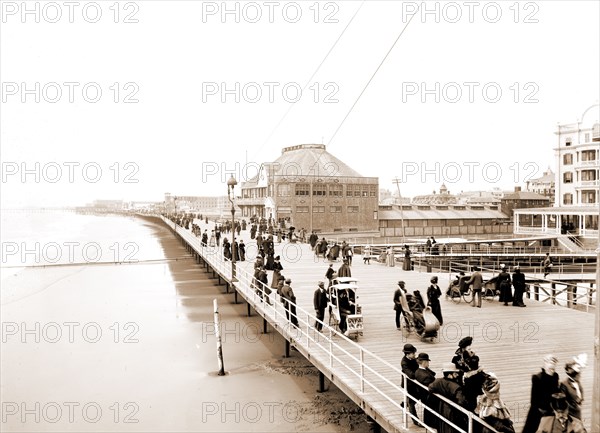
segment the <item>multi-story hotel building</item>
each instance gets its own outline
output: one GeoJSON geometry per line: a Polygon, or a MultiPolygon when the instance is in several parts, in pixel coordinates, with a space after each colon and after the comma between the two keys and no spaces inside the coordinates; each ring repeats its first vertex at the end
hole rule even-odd
{"type": "Polygon", "coordinates": [[[598,119],[598,104],[586,109],[579,122],[558,125],[557,134],[557,145],[554,149],[556,158],[555,187],[555,196],[554,207],[537,209],[515,210],[515,233],[524,234],[568,234],[582,239],[597,240],[600,209],[599,187],[600,155],[600,123],[598,119]]]}

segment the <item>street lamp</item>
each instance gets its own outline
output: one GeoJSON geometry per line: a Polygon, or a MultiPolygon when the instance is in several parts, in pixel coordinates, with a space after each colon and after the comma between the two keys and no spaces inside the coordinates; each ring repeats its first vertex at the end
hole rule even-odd
{"type": "Polygon", "coordinates": [[[228,190],[228,198],[231,203],[231,223],[232,231],[231,254],[231,265],[232,267],[231,276],[232,274],[231,281],[232,286],[235,281],[236,281],[235,274],[236,252],[235,245],[235,209],[234,198],[235,200],[234,192],[234,188],[237,183],[236,179],[232,175],[227,182],[228,190]]]}

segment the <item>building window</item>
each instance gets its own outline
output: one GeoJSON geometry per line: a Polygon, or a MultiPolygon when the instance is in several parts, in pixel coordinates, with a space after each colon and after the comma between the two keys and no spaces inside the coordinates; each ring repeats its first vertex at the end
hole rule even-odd
{"type": "Polygon", "coordinates": [[[570,193],[565,193],[563,196],[563,204],[566,205],[571,205],[573,202],[573,195],[570,193]]]}
{"type": "Polygon", "coordinates": [[[324,213],[325,211],[325,207],[323,206],[313,206],[313,213],[324,213]]]}
{"type": "Polygon", "coordinates": [[[307,206],[296,206],[296,213],[308,213],[309,211],[309,207],[307,206]]]}
{"type": "Polygon", "coordinates": [[[581,202],[584,204],[595,204],[596,202],[596,195],[595,191],[591,190],[585,190],[581,192],[581,202]]]}
{"type": "Polygon", "coordinates": [[[348,213],[358,213],[359,211],[359,206],[348,206],[348,213]]]}
{"type": "Polygon", "coordinates": [[[330,213],[341,213],[342,211],[342,206],[330,206],[330,213]]]}
{"type": "Polygon", "coordinates": [[[377,197],[377,186],[375,185],[370,185],[370,197],[377,197]]]}
{"type": "Polygon", "coordinates": [[[573,162],[573,155],[571,154],[567,154],[563,155],[563,164],[566,165],[571,165],[573,162]]]}
{"type": "Polygon", "coordinates": [[[581,160],[584,161],[592,161],[596,160],[596,151],[594,150],[585,150],[581,152],[581,160]]]}
{"type": "Polygon", "coordinates": [[[295,195],[298,196],[306,196],[310,195],[310,184],[300,183],[295,185],[295,195]]]}
{"type": "Polygon", "coordinates": [[[361,186],[359,185],[355,185],[354,188],[354,197],[360,197],[361,195],[361,186]]]}
{"type": "Polygon", "coordinates": [[[278,196],[283,197],[291,196],[290,195],[290,185],[288,184],[279,184],[277,188],[278,188],[278,196]]]}
{"type": "Polygon", "coordinates": [[[565,172],[563,175],[563,182],[566,183],[572,183],[573,181],[573,173],[571,172],[565,172]]]}
{"type": "Polygon", "coordinates": [[[565,138],[565,146],[571,146],[572,140],[571,138],[565,138]]]}
{"type": "Polygon", "coordinates": [[[367,185],[363,185],[362,188],[362,197],[368,197],[369,195],[369,186],[367,185]]]}
{"type": "Polygon", "coordinates": [[[327,186],[323,184],[313,184],[313,196],[325,196],[327,193],[327,186]]]}
{"type": "Polygon", "coordinates": [[[346,188],[346,196],[348,197],[352,197],[354,194],[354,185],[347,185],[346,188]]]}
{"type": "Polygon", "coordinates": [[[330,196],[341,197],[343,194],[343,186],[338,184],[333,184],[329,185],[329,194],[330,196]]]}
{"type": "Polygon", "coordinates": [[[594,170],[583,170],[581,173],[581,180],[584,181],[593,181],[597,180],[597,172],[594,170]]]}

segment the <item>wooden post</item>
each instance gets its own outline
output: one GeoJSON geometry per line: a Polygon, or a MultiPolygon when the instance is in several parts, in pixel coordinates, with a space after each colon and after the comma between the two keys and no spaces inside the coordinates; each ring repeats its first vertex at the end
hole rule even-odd
{"type": "Polygon", "coordinates": [[[552,301],[552,305],[556,305],[556,285],[553,281],[551,284],[551,291],[552,301]]]}
{"type": "Polygon", "coordinates": [[[291,357],[290,356],[290,344],[288,340],[286,338],[285,343],[285,353],[284,357],[287,358],[291,357]]]}
{"type": "Polygon", "coordinates": [[[268,323],[266,319],[264,317],[263,319],[263,333],[266,334],[267,332],[267,327],[268,323]]]}
{"type": "Polygon", "coordinates": [[[317,392],[321,393],[326,391],[325,388],[325,378],[324,374],[320,371],[319,372],[319,387],[317,391],[317,392]]]}
{"type": "Polygon", "coordinates": [[[217,351],[219,371],[217,375],[221,376],[225,375],[223,357],[221,336],[220,333],[220,322],[218,308],[218,304],[216,299],[213,300],[214,313],[214,317],[215,333],[217,344],[217,351]]]}

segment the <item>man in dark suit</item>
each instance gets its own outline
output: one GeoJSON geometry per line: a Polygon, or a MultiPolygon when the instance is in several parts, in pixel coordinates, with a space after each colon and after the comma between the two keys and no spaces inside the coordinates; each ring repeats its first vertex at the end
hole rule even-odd
{"type": "Polygon", "coordinates": [[[403,314],[402,303],[401,304],[402,291],[407,294],[407,291],[404,286],[405,286],[404,281],[398,281],[398,287],[395,291],[393,298],[395,314],[395,321],[397,330],[401,330],[400,316],[403,314]]]}
{"type": "MultiPolygon", "coordinates": [[[[431,396],[427,388],[435,379],[436,373],[430,369],[429,370],[430,359],[427,353],[420,353],[417,358],[417,360],[419,367],[415,372],[415,380],[425,386],[426,388],[419,387],[419,398],[424,405],[430,408],[433,406],[435,396],[431,396]]],[[[423,419],[425,424],[430,427],[437,428],[437,417],[430,410],[424,409],[423,414],[424,412],[423,419]]]]}
{"type": "Polygon", "coordinates": [[[471,276],[470,279],[465,282],[465,285],[469,285],[472,284],[473,286],[472,291],[473,289],[473,307],[481,308],[482,298],[482,293],[483,279],[478,267],[473,267],[474,272],[471,276]]]}
{"type": "Polygon", "coordinates": [[[314,297],[313,301],[316,314],[316,318],[318,319],[315,323],[315,327],[318,331],[322,331],[323,324],[321,323],[324,319],[325,312],[328,302],[327,294],[325,290],[323,281],[319,281],[318,286],[314,293],[314,297]]]}
{"type": "Polygon", "coordinates": [[[552,399],[552,395],[559,392],[559,379],[558,375],[555,371],[558,361],[556,357],[552,355],[547,355],[544,359],[544,366],[540,372],[532,376],[531,399],[530,407],[522,433],[536,433],[542,417],[554,415],[550,404],[552,399]]]}
{"type": "MultiPolygon", "coordinates": [[[[401,367],[402,371],[410,380],[407,381],[406,388],[409,396],[418,399],[419,397],[417,386],[411,381],[415,380],[415,373],[419,367],[419,366],[416,360],[416,355],[417,349],[411,344],[405,344],[403,350],[404,355],[401,361],[401,367]]],[[[415,405],[415,401],[408,397],[407,399],[409,412],[414,416],[413,423],[418,426],[422,425],[418,421],[415,405]]]]}

